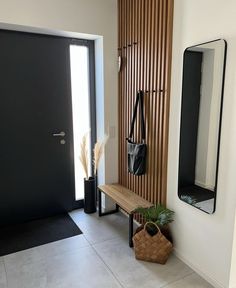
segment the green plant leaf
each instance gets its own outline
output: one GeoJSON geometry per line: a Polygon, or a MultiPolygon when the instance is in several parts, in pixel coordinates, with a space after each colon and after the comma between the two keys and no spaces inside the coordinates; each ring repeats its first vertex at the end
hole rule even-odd
{"type": "Polygon", "coordinates": [[[141,214],[144,218],[146,222],[150,222],[148,221],[154,222],[159,226],[163,226],[168,224],[171,223],[174,219],[173,220],[174,215],[174,211],[172,211],[164,206],[160,204],[156,204],[156,205],[149,208],[144,208],[140,207],[135,210],[136,212],[141,214]]]}

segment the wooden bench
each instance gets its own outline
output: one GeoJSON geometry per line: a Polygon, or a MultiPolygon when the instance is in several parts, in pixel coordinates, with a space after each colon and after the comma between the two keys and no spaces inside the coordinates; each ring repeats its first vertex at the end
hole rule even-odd
{"type": "Polygon", "coordinates": [[[102,185],[98,187],[98,212],[100,217],[103,216],[115,213],[119,211],[119,207],[129,214],[129,246],[132,247],[133,245],[132,239],[133,233],[133,216],[135,212],[135,210],[139,207],[147,208],[152,206],[154,205],[144,199],[125,187],[119,184],[110,184],[108,185],[102,185]],[[102,200],[101,193],[103,193],[110,197],[116,204],[116,208],[115,209],[110,211],[102,212],[102,200]]]}

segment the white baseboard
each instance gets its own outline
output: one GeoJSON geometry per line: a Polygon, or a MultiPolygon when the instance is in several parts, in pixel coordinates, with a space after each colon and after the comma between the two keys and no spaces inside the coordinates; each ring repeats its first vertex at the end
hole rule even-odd
{"type": "Polygon", "coordinates": [[[203,272],[200,267],[198,267],[188,260],[180,253],[179,252],[175,247],[174,250],[174,254],[182,261],[186,264],[198,274],[213,286],[213,287],[218,288],[230,288],[225,286],[223,284],[218,282],[217,280],[203,272]]]}

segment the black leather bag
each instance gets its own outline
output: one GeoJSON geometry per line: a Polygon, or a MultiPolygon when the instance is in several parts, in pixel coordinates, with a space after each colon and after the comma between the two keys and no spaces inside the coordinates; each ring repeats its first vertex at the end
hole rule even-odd
{"type": "Polygon", "coordinates": [[[138,91],[135,104],[134,111],[132,119],[130,133],[128,139],[127,137],[127,142],[128,164],[128,172],[129,172],[135,175],[141,175],[145,174],[146,164],[147,145],[145,143],[145,124],[144,120],[143,99],[144,95],[143,91],[138,91]],[[134,127],[135,121],[137,117],[137,113],[138,105],[140,102],[139,109],[140,115],[141,129],[142,143],[137,143],[132,140],[134,129],[134,127]]]}

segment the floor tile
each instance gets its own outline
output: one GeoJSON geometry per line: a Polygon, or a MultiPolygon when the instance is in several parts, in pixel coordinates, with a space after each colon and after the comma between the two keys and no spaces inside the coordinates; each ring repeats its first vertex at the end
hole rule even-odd
{"type": "Polygon", "coordinates": [[[0,288],[7,288],[7,281],[5,269],[3,259],[4,258],[0,257],[0,288]]]}
{"type": "Polygon", "coordinates": [[[47,275],[46,264],[43,260],[39,260],[41,261],[28,263],[17,267],[18,266],[11,266],[11,269],[7,268],[7,272],[8,288],[31,288],[35,287],[40,288],[46,288],[47,286],[47,275]]]}
{"type": "Polygon", "coordinates": [[[18,266],[25,265],[29,263],[34,263],[44,259],[42,258],[44,258],[38,247],[33,247],[35,248],[32,248],[14,253],[4,256],[3,257],[6,268],[6,269],[10,269],[12,267],[18,266]]]}
{"type": "Polygon", "coordinates": [[[43,245],[28,249],[7,255],[3,257],[5,263],[8,268],[12,266],[11,265],[15,266],[16,265],[24,265],[24,264],[37,262],[44,259],[44,257],[49,257],[60,254],[72,251],[76,251],[78,249],[82,247],[88,246],[90,245],[83,235],[80,235],[76,236],[57,241],[53,242],[43,245]]]}
{"type": "Polygon", "coordinates": [[[77,236],[76,236],[68,238],[58,241],[47,244],[46,245],[38,246],[38,251],[40,252],[41,256],[48,257],[50,257],[73,251],[75,252],[77,249],[91,245],[89,243],[83,235],[79,235],[77,236]]]}
{"type": "Polygon", "coordinates": [[[79,287],[90,288],[97,288],[101,287],[108,288],[119,288],[121,287],[110,271],[99,257],[91,246],[89,246],[80,248],[75,251],[59,254],[55,256],[47,257],[44,254],[42,258],[36,262],[34,258],[30,263],[29,258],[23,259],[21,264],[18,258],[15,264],[12,262],[6,266],[7,271],[8,283],[8,288],[70,288],[75,288],[79,287]]]}
{"type": "Polygon", "coordinates": [[[194,273],[186,277],[169,285],[162,287],[165,288],[181,288],[185,287],[190,288],[213,288],[213,286],[211,285],[198,275],[199,274],[194,273]]]}
{"type": "Polygon", "coordinates": [[[129,248],[128,244],[120,239],[113,239],[105,242],[96,244],[93,246],[104,261],[110,268],[123,285],[128,288],[134,287],[157,288],[182,278],[190,274],[194,272],[186,265],[173,255],[169,259],[166,265],[163,265],[141,261],[136,260],[134,256],[134,250],[129,248]]]}
{"type": "Polygon", "coordinates": [[[83,232],[86,239],[92,244],[99,243],[108,240],[116,238],[121,238],[128,242],[128,218],[120,212],[118,213],[107,216],[99,217],[97,213],[91,214],[80,213],[76,215],[77,214],[70,214],[74,221],[76,222],[83,232]]]}
{"type": "Polygon", "coordinates": [[[47,278],[46,277],[46,263],[43,256],[37,247],[25,250],[15,253],[4,256],[4,261],[5,265],[8,284],[8,288],[29,288],[33,287],[42,288],[46,287],[47,278]]]}
{"type": "Polygon", "coordinates": [[[47,261],[48,281],[48,288],[65,288],[69,287],[98,288],[102,287],[105,288],[116,288],[121,287],[117,281],[112,274],[97,255],[93,248],[89,247],[85,247],[74,253],[70,253],[55,257],[47,261]]]}

